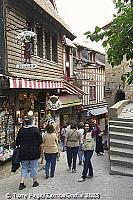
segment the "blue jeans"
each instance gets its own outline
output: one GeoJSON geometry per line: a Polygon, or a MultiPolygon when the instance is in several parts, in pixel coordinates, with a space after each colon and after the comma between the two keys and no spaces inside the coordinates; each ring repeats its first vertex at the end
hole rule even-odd
{"type": "Polygon", "coordinates": [[[39,159],[35,160],[22,160],[21,163],[22,166],[21,171],[21,177],[27,177],[28,171],[30,171],[30,177],[34,178],[35,177],[37,176],[38,160],[39,159]]]}
{"type": "Polygon", "coordinates": [[[91,158],[93,154],[93,151],[95,150],[86,150],[85,152],[84,150],[84,155],[85,159],[84,162],[84,166],[82,174],[82,178],[84,178],[85,179],[87,175],[89,169],[89,176],[93,176],[93,168],[91,162],[91,158]]]}
{"type": "Polygon", "coordinates": [[[82,144],[81,146],[80,144],[78,153],[79,163],[82,163],[84,160],[84,154],[82,150],[82,144]]]}
{"type": "Polygon", "coordinates": [[[45,166],[46,174],[47,175],[49,176],[49,171],[50,169],[50,177],[54,177],[55,169],[56,165],[57,153],[49,154],[50,153],[45,153],[45,158],[46,162],[45,166]]]}
{"type": "Polygon", "coordinates": [[[62,152],[65,152],[65,142],[63,141],[61,141],[61,146],[62,152]]]}
{"type": "Polygon", "coordinates": [[[76,165],[77,155],[79,150],[79,146],[75,147],[67,147],[67,160],[69,168],[71,168],[72,162],[73,160],[73,164],[72,169],[76,170],[76,165]]]}

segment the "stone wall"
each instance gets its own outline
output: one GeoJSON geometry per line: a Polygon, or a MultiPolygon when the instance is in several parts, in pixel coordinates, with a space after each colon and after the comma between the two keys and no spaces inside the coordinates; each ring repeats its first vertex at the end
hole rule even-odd
{"type": "Polygon", "coordinates": [[[133,102],[129,100],[124,100],[117,102],[117,103],[110,107],[109,111],[109,115],[110,119],[117,118],[118,118],[125,106],[133,102]]]}
{"type": "Polygon", "coordinates": [[[112,67],[107,61],[107,54],[105,58],[106,59],[105,66],[105,81],[106,89],[109,88],[110,88],[110,91],[105,90],[105,96],[108,103],[109,107],[113,105],[114,103],[114,98],[116,93],[118,89],[123,89],[125,93],[126,97],[126,99],[128,99],[132,100],[133,98],[133,85],[128,86],[127,84],[124,88],[124,86],[123,81],[122,83],[121,78],[122,74],[126,73],[131,69],[127,66],[129,66],[129,63],[125,61],[123,61],[121,65],[117,66],[116,65],[113,69],[112,67]]]}

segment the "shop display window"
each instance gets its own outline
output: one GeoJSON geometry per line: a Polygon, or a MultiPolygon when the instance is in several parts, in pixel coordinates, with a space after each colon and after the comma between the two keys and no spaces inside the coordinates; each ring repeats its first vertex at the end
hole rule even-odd
{"type": "Polygon", "coordinates": [[[14,134],[14,125],[13,114],[12,114],[8,111],[2,111],[0,114],[0,161],[4,161],[12,157],[13,153],[14,141],[15,141],[14,134]]]}
{"type": "MultiPolygon", "coordinates": [[[[17,109],[16,112],[16,124],[18,127],[18,129],[20,125],[20,128],[23,124],[23,118],[28,115],[28,112],[31,111],[34,113],[36,119],[35,120],[35,121],[39,120],[37,119],[38,117],[37,112],[35,110],[35,106],[37,99],[36,95],[32,94],[25,93],[22,93],[18,94],[18,96],[16,104],[17,105],[16,108],[17,109]]],[[[37,122],[36,123],[37,125],[37,122]]]]}

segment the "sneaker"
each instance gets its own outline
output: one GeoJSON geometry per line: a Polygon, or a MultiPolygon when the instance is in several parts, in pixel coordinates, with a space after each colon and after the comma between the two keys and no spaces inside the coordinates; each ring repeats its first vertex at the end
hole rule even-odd
{"type": "Polygon", "coordinates": [[[97,153],[97,157],[98,156],[104,155],[104,154],[100,152],[101,153],[97,153]]]}
{"type": "Polygon", "coordinates": [[[33,181],[33,187],[35,187],[39,186],[39,184],[36,180],[34,183],[33,181]]]}
{"type": "Polygon", "coordinates": [[[87,175],[86,178],[93,178],[93,176],[87,175]]]}
{"type": "Polygon", "coordinates": [[[54,178],[54,176],[50,176],[50,178],[54,178]]]}
{"type": "Polygon", "coordinates": [[[25,183],[20,183],[19,188],[19,190],[22,190],[27,187],[23,184],[25,183]]]}
{"type": "Polygon", "coordinates": [[[77,181],[80,182],[84,182],[85,180],[85,178],[81,178],[77,181]]]}

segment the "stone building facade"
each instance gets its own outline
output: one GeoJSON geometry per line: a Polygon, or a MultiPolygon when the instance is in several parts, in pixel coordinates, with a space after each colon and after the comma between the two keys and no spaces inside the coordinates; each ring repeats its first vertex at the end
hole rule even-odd
{"type": "Polygon", "coordinates": [[[120,90],[124,91],[125,93],[125,99],[133,99],[133,85],[130,85],[124,84],[122,80],[121,81],[121,76],[129,71],[130,71],[129,63],[127,61],[123,61],[121,64],[121,65],[113,67],[108,63],[107,59],[107,55],[106,53],[105,60],[105,96],[108,103],[109,107],[113,105],[115,102],[115,96],[117,91],[120,90]]]}
{"type": "MultiPolygon", "coordinates": [[[[115,96],[118,90],[125,92],[125,99],[133,100],[133,84],[129,85],[128,84],[124,84],[122,80],[121,81],[121,77],[124,73],[125,74],[131,70],[129,62],[125,61],[127,60],[125,58],[121,64],[121,65],[116,66],[112,68],[112,67],[108,62],[107,53],[107,49],[105,49],[105,97],[108,103],[108,106],[111,107],[115,102],[115,96]]],[[[105,30],[110,28],[111,22],[109,23],[103,27],[101,27],[105,30]]]]}

